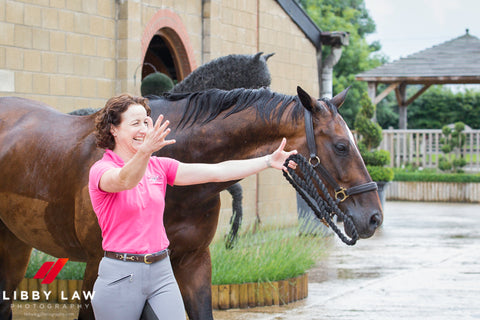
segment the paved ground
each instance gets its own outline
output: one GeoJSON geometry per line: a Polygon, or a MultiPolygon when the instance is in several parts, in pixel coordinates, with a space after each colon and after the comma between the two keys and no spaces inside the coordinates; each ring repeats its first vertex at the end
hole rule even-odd
{"type": "Polygon", "coordinates": [[[336,237],[330,240],[331,255],[310,272],[309,297],[303,301],[284,307],[269,307],[244,310],[215,311],[215,319],[236,320],[245,319],[268,320],[293,319],[383,319],[480,319],[480,205],[407,202],[390,202],[386,203],[384,224],[374,239],[362,240],[353,247],[344,246],[336,237]]]}
{"type": "MultiPolygon", "coordinates": [[[[311,319],[315,320],[334,319],[338,320],[347,319],[387,320],[408,319],[450,320],[455,319],[480,319],[480,205],[407,202],[395,202],[388,201],[386,205],[384,225],[374,238],[359,241],[354,247],[347,247],[335,237],[328,238],[330,255],[309,273],[309,298],[284,307],[267,307],[244,310],[215,311],[214,316],[216,320],[277,320],[288,319],[296,320],[311,319]]],[[[15,310],[13,319],[72,319],[73,310],[31,310],[30,316],[25,316],[25,310],[15,310]],[[55,313],[64,315],[54,318],[55,313]]]]}

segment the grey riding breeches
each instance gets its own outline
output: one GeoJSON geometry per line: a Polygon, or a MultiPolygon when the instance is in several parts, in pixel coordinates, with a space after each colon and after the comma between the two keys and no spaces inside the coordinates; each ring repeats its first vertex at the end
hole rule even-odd
{"type": "Polygon", "coordinates": [[[148,306],[150,314],[154,313],[158,319],[186,320],[185,311],[179,288],[174,276],[169,257],[157,262],[149,264],[139,262],[121,261],[105,257],[100,261],[98,276],[93,289],[94,293],[92,303],[96,320],[110,319],[127,320],[139,320],[144,307],[148,306]]]}

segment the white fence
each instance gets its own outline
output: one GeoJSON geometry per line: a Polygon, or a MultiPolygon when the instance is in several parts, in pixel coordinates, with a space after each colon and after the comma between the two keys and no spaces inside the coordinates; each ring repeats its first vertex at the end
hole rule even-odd
{"type": "MultiPolygon", "coordinates": [[[[383,139],[380,148],[390,151],[391,157],[391,167],[400,167],[407,164],[413,164],[420,167],[429,168],[437,168],[439,157],[443,154],[441,150],[442,145],[439,140],[443,137],[441,129],[405,130],[388,129],[390,130],[383,130],[383,139]]],[[[466,142],[460,153],[467,159],[467,164],[463,169],[468,172],[480,172],[480,130],[463,131],[466,135],[466,142]]]]}

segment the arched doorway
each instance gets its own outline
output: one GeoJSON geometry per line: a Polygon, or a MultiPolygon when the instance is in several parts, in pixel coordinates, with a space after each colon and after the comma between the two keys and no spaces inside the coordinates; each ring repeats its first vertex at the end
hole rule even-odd
{"type": "Polygon", "coordinates": [[[175,82],[180,82],[196,67],[193,56],[193,51],[191,47],[187,32],[178,15],[169,10],[160,10],[155,14],[147,25],[142,40],[143,61],[142,70],[142,79],[151,73],[158,71],[166,74],[175,82]]]}

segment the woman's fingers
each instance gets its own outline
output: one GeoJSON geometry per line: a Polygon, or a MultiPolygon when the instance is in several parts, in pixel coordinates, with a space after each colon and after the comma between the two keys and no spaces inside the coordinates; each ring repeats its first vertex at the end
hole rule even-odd
{"type": "Polygon", "coordinates": [[[176,142],[174,139],[168,140],[165,139],[171,131],[168,127],[170,123],[167,119],[163,123],[164,115],[160,115],[156,121],[153,125],[153,120],[149,117],[146,118],[147,128],[146,138],[145,143],[154,151],[152,152],[159,150],[165,146],[176,142]]]}
{"type": "Polygon", "coordinates": [[[284,147],[285,149],[286,142],[286,138],[282,138],[281,144],[280,145],[277,149],[277,151],[283,151],[284,147]]]}
{"type": "Polygon", "coordinates": [[[146,121],[147,122],[147,126],[148,130],[151,130],[153,127],[153,122],[152,118],[147,116],[146,121]]]}

